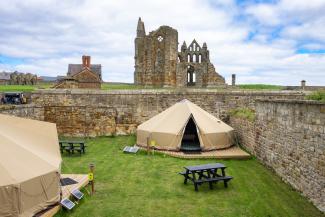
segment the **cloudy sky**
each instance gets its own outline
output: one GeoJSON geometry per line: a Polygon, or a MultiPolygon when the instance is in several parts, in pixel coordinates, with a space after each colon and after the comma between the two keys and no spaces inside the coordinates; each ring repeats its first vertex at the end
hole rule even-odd
{"type": "Polygon", "coordinates": [[[305,79],[309,85],[325,85],[325,0],[297,0],[269,1],[249,0],[245,1],[233,0],[140,0],[134,1],[126,0],[0,0],[0,70],[15,70],[53,76],[66,74],[68,63],[80,63],[82,54],[92,55],[92,63],[100,63],[103,67],[103,77],[105,81],[133,82],[134,60],[134,41],[138,17],[142,16],[147,32],[157,29],[161,25],[169,25],[178,30],[180,46],[184,40],[189,44],[194,38],[201,44],[206,42],[210,51],[211,60],[219,73],[225,77],[229,84],[232,73],[237,74],[237,83],[259,83],[293,85],[299,85],[300,80],[305,79]]]}

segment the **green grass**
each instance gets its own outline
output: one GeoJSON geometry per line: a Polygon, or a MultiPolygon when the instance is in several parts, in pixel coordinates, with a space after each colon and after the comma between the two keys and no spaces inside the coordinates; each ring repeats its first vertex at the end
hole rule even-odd
{"type": "MultiPolygon", "coordinates": [[[[148,86],[141,86],[133,84],[123,83],[102,83],[101,88],[103,90],[126,90],[143,89],[163,89],[162,87],[148,86]]],[[[163,88],[166,89],[174,89],[172,88],[163,88]]]]}
{"type": "Polygon", "coordinates": [[[321,91],[316,91],[312,93],[311,94],[306,96],[306,99],[319,101],[324,102],[325,102],[325,90],[319,90],[321,91]]]}
{"type": "Polygon", "coordinates": [[[133,84],[114,83],[102,83],[101,88],[103,90],[126,90],[141,89],[141,87],[133,84]]]}
{"type": "Polygon", "coordinates": [[[229,112],[230,115],[233,116],[242,118],[246,119],[250,121],[254,121],[255,119],[255,111],[251,109],[247,108],[236,108],[238,109],[234,109],[229,112]]]}
{"type": "Polygon", "coordinates": [[[297,192],[283,182],[272,172],[255,160],[217,160],[227,166],[226,173],[234,177],[226,190],[221,182],[211,191],[206,183],[199,187],[199,192],[195,192],[192,184],[183,185],[183,178],[176,173],[182,171],[184,166],[216,162],[216,160],[187,160],[174,158],[157,154],[148,156],[144,151],[135,155],[121,153],[124,145],[133,145],[135,141],[135,136],[118,136],[114,137],[101,137],[87,140],[87,153],[80,157],[76,155],[70,157],[63,155],[62,173],[88,173],[88,163],[95,163],[95,183],[96,194],[90,197],[86,192],[86,196],[72,212],[60,211],[55,217],[80,217],[136,216],[153,216],[157,217],[164,216],[179,216],[190,217],[221,216],[225,217],[232,216],[236,217],[241,216],[257,217],[278,216],[313,217],[324,216],[316,208],[297,192]]]}
{"type": "Polygon", "coordinates": [[[276,85],[260,84],[238,84],[240,85],[236,85],[241,89],[250,90],[282,90],[283,88],[282,86],[276,85]]]}
{"type": "Polygon", "coordinates": [[[47,83],[41,83],[43,84],[31,85],[0,85],[0,92],[29,92],[33,91],[37,89],[46,89],[50,88],[53,84],[47,83]]]}

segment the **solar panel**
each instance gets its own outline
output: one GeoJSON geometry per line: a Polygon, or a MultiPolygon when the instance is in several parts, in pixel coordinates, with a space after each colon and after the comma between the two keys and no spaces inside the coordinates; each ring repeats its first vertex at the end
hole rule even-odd
{"type": "Polygon", "coordinates": [[[68,199],[64,199],[62,200],[61,201],[61,205],[65,208],[69,210],[71,210],[75,205],[76,204],[72,202],[72,201],[68,199]]]}
{"type": "Polygon", "coordinates": [[[84,194],[80,191],[77,189],[76,189],[72,191],[72,195],[77,199],[79,200],[83,198],[84,194]]]}
{"type": "Polygon", "coordinates": [[[139,151],[139,147],[135,146],[131,147],[132,146],[126,146],[123,150],[123,152],[128,153],[137,153],[139,151]]]}

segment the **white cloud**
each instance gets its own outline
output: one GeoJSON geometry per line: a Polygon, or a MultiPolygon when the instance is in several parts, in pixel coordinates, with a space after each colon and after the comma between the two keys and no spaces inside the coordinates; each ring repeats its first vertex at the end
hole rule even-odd
{"type": "Polygon", "coordinates": [[[211,58],[218,72],[223,75],[229,80],[231,74],[236,73],[239,82],[250,83],[276,83],[297,85],[301,79],[306,79],[309,84],[318,85],[325,85],[325,67],[324,54],[313,55],[309,54],[297,54],[296,50],[300,47],[307,49],[324,49],[325,34],[324,29],[324,1],[311,0],[307,2],[302,0],[288,1],[280,1],[275,4],[254,4],[239,6],[232,0],[207,1],[187,0],[176,1],[168,0],[152,1],[148,0],[136,1],[121,0],[117,1],[85,0],[58,1],[50,0],[32,0],[24,1],[13,0],[9,1],[0,1],[0,54],[7,57],[23,59],[23,63],[19,64],[1,63],[0,70],[7,69],[33,72],[42,75],[65,75],[69,63],[80,63],[82,54],[91,54],[93,63],[99,63],[103,65],[103,76],[105,80],[110,81],[132,82],[134,69],[134,39],[136,32],[137,19],[140,15],[145,23],[147,33],[156,29],[161,25],[168,25],[178,30],[180,45],[185,39],[188,45],[194,38],[201,44],[207,42],[211,58]],[[276,37],[272,34],[277,27],[281,27],[276,37]],[[255,33],[249,41],[248,37],[251,32],[255,33]]]}
{"type": "Polygon", "coordinates": [[[246,13],[251,15],[258,19],[259,21],[260,22],[265,25],[271,25],[271,26],[279,24],[281,21],[277,10],[275,6],[267,4],[259,4],[257,5],[253,5],[249,7],[246,9],[246,13]]]}

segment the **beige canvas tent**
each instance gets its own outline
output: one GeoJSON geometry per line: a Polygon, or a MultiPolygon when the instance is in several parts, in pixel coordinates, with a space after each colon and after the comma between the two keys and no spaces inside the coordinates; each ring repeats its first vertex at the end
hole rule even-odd
{"type": "Polygon", "coordinates": [[[60,200],[60,171],[61,157],[59,148],[57,132],[55,124],[9,116],[0,114],[0,216],[25,217],[29,217],[48,206],[60,200]]]}
{"type": "Polygon", "coordinates": [[[149,146],[153,144],[157,149],[166,150],[172,150],[177,151],[181,150],[188,151],[203,151],[221,149],[229,147],[232,145],[232,138],[233,128],[232,128],[220,120],[193,103],[187,100],[182,100],[164,111],[138,126],[137,131],[137,143],[139,146],[146,147],[149,143],[149,146]]]}

